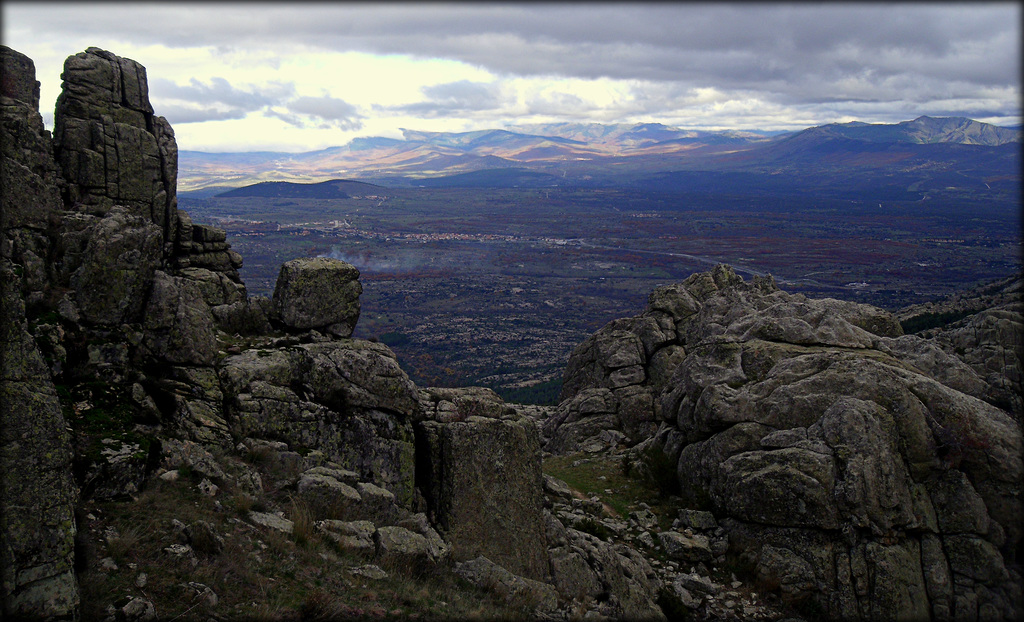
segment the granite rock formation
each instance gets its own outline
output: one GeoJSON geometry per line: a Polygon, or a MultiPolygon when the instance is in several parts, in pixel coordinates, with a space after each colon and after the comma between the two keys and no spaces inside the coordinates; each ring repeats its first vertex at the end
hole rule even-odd
{"type": "MultiPolygon", "coordinates": [[[[1022,298],[1024,279],[1019,276],[1002,280],[960,293],[943,300],[909,307],[898,312],[901,323],[948,355],[965,363],[976,373],[981,382],[961,390],[1011,412],[1019,423],[1024,423],[1024,323],[1024,302],[1022,298]]],[[[942,373],[943,365],[939,364],[927,370],[931,373],[942,373]]]]}
{"type": "MultiPolygon", "coordinates": [[[[3,146],[2,367],[3,614],[55,619],[79,616],[79,594],[75,571],[76,508],[97,500],[131,499],[155,480],[171,483],[184,471],[196,478],[200,494],[261,498],[266,489],[289,489],[325,537],[386,563],[444,565],[487,553],[505,574],[522,573],[530,581],[548,581],[549,565],[542,514],[541,457],[537,427],[487,390],[418,390],[384,344],[349,338],[359,317],[359,271],[342,261],[301,258],[284,264],[273,298],[249,297],[236,271],[243,260],[230,249],[223,230],[193,222],[175,203],[176,147],[172,129],[150,106],[145,68],[135,62],[92,47],[66,61],[52,142],[38,114],[38,89],[30,59],[3,47],[3,146]],[[469,407],[473,413],[448,422],[442,413],[469,407]],[[507,458],[499,470],[491,460],[497,447],[507,458]]],[[[177,526],[180,541],[165,549],[167,556],[187,560],[223,551],[224,541],[209,525],[177,526]]],[[[250,510],[247,520],[256,527],[291,532],[300,516],[250,510]]],[[[106,609],[115,618],[156,616],[152,602],[140,597],[106,609]]],[[[210,605],[217,597],[205,585],[193,588],[210,605]]],[[[100,560],[109,572],[115,561],[100,560]]]]}
{"type": "Polygon", "coordinates": [[[418,426],[418,459],[422,465],[419,471],[429,510],[452,548],[453,559],[458,562],[467,562],[481,555],[520,576],[535,580],[544,580],[548,574],[547,546],[542,508],[542,482],[538,428],[530,421],[521,419],[500,419],[471,415],[460,421],[445,422],[427,421],[418,426]]]}
{"type": "Polygon", "coordinates": [[[154,115],[148,96],[148,82],[145,68],[136,62],[97,48],[90,48],[67,59],[64,66],[62,92],[57,102],[54,126],[54,153],[68,184],[65,190],[65,202],[73,209],[104,216],[114,205],[124,206],[132,214],[141,216],[160,227],[165,240],[170,240],[176,228],[176,185],[177,151],[172,130],[165,119],[154,115]]]}
{"type": "Polygon", "coordinates": [[[76,616],[80,598],[74,571],[74,508],[79,493],[71,475],[71,446],[58,396],[48,368],[28,326],[24,291],[28,280],[39,286],[46,271],[34,241],[60,206],[55,166],[46,160],[48,137],[38,111],[38,85],[31,60],[5,47],[0,48],[3,76],[0,104],[2,108],[2,166],[4,191],[0,200],[0,319],[0,519],[0,573],[3,617],[70,619],[76,616]],[[33,269],[25,270],[26,258],[33,269]]]}
{"type": "Polygon", "coordinates": [[[0,531],[3,535],[0,563],[2,571],[3,614],[8,616],[72,618],[78,610],[78,590],[73,570],[75,529],[74,510],[78,492],[71,475],[71,447],[57,394],[42,357],[28,329],[15,271],[5,257],[0,264],[0,277],[4,284],[0,293],[0,309],[3,320],[0,332],[0,460],[3,466],[0,476],[0,531]]]}
{"type": "Polygon", "coordinates": [[[1021,546],[1022,431],[1001,391],[1019,377],[1019,360],[1001,353],[998,365],[986,365],[983,343],[1002,343],[1004,353],[1013,349],[1012,333],[1020,324],[1019,306],[979,313],[930,340],[904,334],[896,316],[872,307],[833,300],[813,300],[780,291],[769,277],[745,282],[725,265],[653,292],[644,315],[611,323],[578,347],[569,363],[561,406],[545,424],[549,451],[579,451],[619,430],[638,453],[658,450],[675,471],[679,494],[691,509],[710,511],[729,534],[729,555],[793,602],[810,602],[831,619],[1012,619],[1022,614],[1021,578],[1014,564],[1021,546]],[[639,393],[650,397],[634,410],[628,397],[639,393]]]}
{"type": "Polygon", "coordinates": [[[251,349],[224,359],[219,370],[220,385],[227,408],[225,415],[233,422],[233,430],[238,436],[274,439],[296,446],[315,448],[328,454],[334,461],[365,478],[372,478],[396,495],[402,504],[411,508],[414,500],[414,440],[412,424],[418,418],[419,404],[415,387],[398,365],[393,353],[381,344],[364,341],[343,340],[298,345],[287,349],[251,349]]]}

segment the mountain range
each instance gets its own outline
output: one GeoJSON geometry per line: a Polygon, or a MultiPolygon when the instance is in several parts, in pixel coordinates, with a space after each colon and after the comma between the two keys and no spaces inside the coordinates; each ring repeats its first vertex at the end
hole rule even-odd
{"type": "MultiPolygon", "coordinates": [[[[307,183],[347,178],[390,186],[447,185],[458,182],[435,180],[473,172],[515,169],[521,173],[493,175],[496,184],[519,180],[535,186],[608,185],[663,183],[667,174],[686,171],[743,173],[761,176],[787,173],[795,184],[815,186],[825,173],[898,175],[901,187],[917,185],[926,190],[967,185],[974,189],[996,182],[1018,186],[1021,132],[964,118],[920,118],[895,124],[842,123],[818,126],[795,132],[727,131],[696,131],[652,123],[628,125],[553,123],[456,133],[403,130],[403,138],[359,137],[342,146],[301,153],[269,152],[214,153],[183,150],[179,154],[179,190],[185,196],[211,196],[226,190],[268,181],[307,183]],[[901,179],[907,172],[915,172],[911,180],[901,179]],[[546,174],[523,176],[522,171],[546,174]],[[940,184],[928,189],[929,181],[940,184]]],[[[475,186],[488,176],[472,175],[460,178],[475,186]]]]}

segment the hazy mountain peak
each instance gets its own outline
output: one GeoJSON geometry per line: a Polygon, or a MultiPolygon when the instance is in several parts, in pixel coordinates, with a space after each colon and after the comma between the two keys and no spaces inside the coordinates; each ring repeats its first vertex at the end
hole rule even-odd
{"type": "Polygon", "coordinates": [[[1019,131],[1012,130],[962,117],[943,117],[939,118],[922,116],[911,121],[899,124],[907,128],[909,136],[918,139],[914,142],[930,143],[941,142],[979,145],[996,146],[1021,140],[1021,135],[1019,131]]]}

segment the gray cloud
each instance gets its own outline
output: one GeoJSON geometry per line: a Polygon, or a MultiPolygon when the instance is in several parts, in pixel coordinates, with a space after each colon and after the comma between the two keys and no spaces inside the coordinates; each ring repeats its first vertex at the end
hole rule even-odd
{"type": "Polygon", "coordinates": [[[164,117],[173,125],[211,121],[232,120],[245,118],[248,113],[240,109],[221,110],[211,107],[192,107],[166,103],[159,106],[159,114],[164,117]]]}
{"type": "Polygon", "coordinates": [[[441,84],[426,87],[422,90],[426,96],[433,100],[444,103],[453,108],[459,108],[467,110],[482,110],[493,109],[500,105],[499,95],[500,91],[497,86],[491,84],[462,80],[456,82],[441,84]]]}
{"type": "Polygon", "coordinates": [[[302,96],[286,104],[288,109],[294,113],[318,118],[325,122],[326,127],[335,127],[345,130],[359,129],[362,125],[360,120],[361,116],[357,112],[355,107],[345,101],[325,95],[320,97],[302,96]]]}
{"type": "MultiPolygon", "coordinates": [[[[31,36],[62,37],[78,43],[86,32],[90,37],[178,47],[202,45],[225,50],[246,47],[348,51],[453,59],[488,70],[500,78],[530,76],[630,79],[657,91],[662,84],[680,93],[710,88],[730,94],[745,93],[776,106],[802,108],[828,102],[832,111],[863,110],[864,101],[910,110],[951,109],[995,110],[1008,117],[1020,116],[1021,6],[1015,3],[883,3],[785,4],[756,3],[420,4],[211,4],[115,4],[119,19],[112,19],[105,5],[7,2],[4,6],[5,22],[14,21],[31,36]],[[977,106],[978,92],[1004,92],[977,106]]],[[[500,107],[500,93],[480,83],[441,84],[424,93],[428,101],[405,108],[404,112],[429,116],[483,113],[500,107]]],[[[219,84],[178,86],[181,91],[206,92],[231,109],[249,110],[263,94],[232,91],[219,84]]],[[[314,102],[303,102],[303,114],[332,123],[358,122],[341,108],[320,116],[314,102]]],[[[655,94],[642,107],[654,115],[658,101],[671,108],[671,100],[655,94]]],[[[554,102],[572,109],[571,101],[554,102]]]]}
{"type": "Polygon", "coordinates": [[[360,116],[354,106],[342,100],[328,96],[296,96],[293,83],[276,82],[257,90],[240,89],[233,86],[224,78],[213,77],[208,84],[192,79],[185,86],[160,77],[150,80],[150,92],[165,117],[173,123],[181,124],[208,121],[240,119],[252,112],[261,111],[266,115],[280,119],[296,127],[339,128],[345,130],[359,129],[362,125],[360,116]]]}
{"type": "Polygon", "coordinates": [[[268,108],[263,111],[265,116],[276,118],[298,128],[304,128],[309,126],[300,116],[286,112],[268,108]]]}
{"type": "Polygon", "coordinates": [[[841,68],[836,53],[870,66],[879,51],[897,51],[916,69],[935,64],[954,70],[971,63],[968,47],[995,58],[993,71],[981,79],[1017,80],[1018,50],[1000,39],[1008,36],[1019,42],[1020,7],[1010,4],[827,4],[823,5],[733,4],[467,4],[291,4],[287,6],[234,4],[192,5],[115,5],[120,19],[114,20],[94,5],[10,4],[19,7],[18,21],[45,24],[45,29],[79,37],[83,31],[148,44],[159,42],[172,47],[207,45],[223,47],[304,43],[339,51],[356,50],[454,58],[504,73],[655,79],[674,79],[731,69],[743,80],[752,66],[776,72],[825,74],[841,68]],[[692,53],[703,57],[700,65],[690,62],[692,53]]]}
{"type": "Polygon", "coordinates": [[[554,93],[547,95],[535,97],[527,101],[527,114],[567,116],[573,118],[584,118],[587,112],[592,112],[596,108],[577,96],[569,93],[554,93]]]}
{"type": "Polygon", "coordinates": [[[423,94],[427,97],[427,101],[392,107],[376,107],[377,110],[383,110],[430,118],[434,118],[455,115],[464,115],[476,112],[497,110],[504,104],[500,96],[500,87],[493,84],[461,80],[459,81],[429,86],[422,89],[423,94]]]}
{"type": "Polygon", "coordinates": [[[271,106],[294,94],[294,85],[287,83],[274,83],[258,91],[234,88],[225,78],[213,77],[208,85],[193,78],[185,86],[163,78],[150,79],[150,95],[158,103],[161,112],[171,123],[180,124],[224,120],[242,119],[249,113],[271,106]]]}
{"type": "Polygon", "coordinates": [[[247,91],[234,88],[226,79],[219,77],[213,77],[209,85],[192,78],[188,85],[180,85],[167,79],[157,78],[150,81],[150,93],[155,98],[170,98],[207,104],[214,103],[222,103],[230,108],[245,111],[258,110],[272,103],[281,97],[280,91],[269,95],[253,91],[247,91]]]}

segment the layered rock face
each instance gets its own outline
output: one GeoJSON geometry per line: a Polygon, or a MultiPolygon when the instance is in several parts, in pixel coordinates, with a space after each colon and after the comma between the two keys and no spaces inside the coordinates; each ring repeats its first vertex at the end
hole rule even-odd
{"type": "Polygon", "coordinates": [[[419,427],[420,453],[420,478],[430,504],[428,508],[452,547],[454,561],[467,561],[482,556],[514,573],[530,579],[543,580],[548,576],[547,546],[542,508],[542,481],[538,430],[532,422],[516,418],[500,419],[470,414],[460,421],[425,421],[419,427]]]}
{"type": "Polygon", "coordinates": [[[0,401],[0,532],[3,540],[0,549],[0,609],[5,617],[69,619],[77,615],[79,596],[73,567],[75,527],[73,511],[78,492],[71,474],[71,448],[57,393],[41,353],[28,329],[23,291],[26,272],[24,263],[11,261],[15,257],[42,264],[42,257],[33,253],[33,238],[47,226],[49,217],[60,207],[55,168],[47,156],[49,139],[38,113],[38,85],[31,60],[5,47],[0,47],[3,75],[0,103],[2,110],[2,153],[3,189],[0,207],[0,245],[0,401]]]}
{"type": "Polygon", "coordinates": [[[159,227],[167,240],[176,226],[176,186],[177,150],[173,134],[166,120],[153,114],[148,95],[148,82],[145,68],[138,63],[96,48],[90,48],[65,60],[62,90],[55,113],[55,155],[68,182],[65,200],[71,208],[102,216],[115,205],[123,206],[132,214],[142,216],[159,227]]]}
{"type": "MultiPolygon", "coordinates": [[[[745,282],[727,267],[722,266],[652,293],[646,314],[606,326],[576,350],[566,373],[564,400],[546,427],[550,448],[579,451],[615,432],[645,449],[657,448],[674,466],[681,496],[690,508],[711,511],[729,534],[730,555],[792,601],[813,601],[827,617],[837,619],[1014,619],[1022,614],[1021,578],[1014,565],[1021,545],[1022,430],[1009,412],[998,407],[998,384],[964,360],[930,340],[904,335],[894,315],[868,306],[829,300],[812,300],[780,291],[769,278],[745,282]],[[633,410],[624,396],[649,393],[645,408],[633,410]],[[643,440],[656,420],[655,435],[643,440]]],[[[1006,310],[992,330],[1011,330],[1021,319],[1006,310]]],[[[981,316],[967,322],[993,323],[981,316]]]]}

